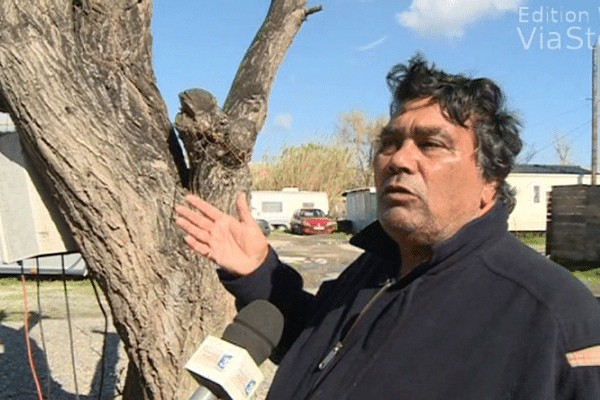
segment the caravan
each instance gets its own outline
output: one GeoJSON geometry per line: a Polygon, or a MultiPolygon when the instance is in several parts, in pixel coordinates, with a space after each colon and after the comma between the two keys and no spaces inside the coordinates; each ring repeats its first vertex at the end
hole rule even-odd
{"type": "Polygon", "coordinates": [[[274,228],[283,228],[287,230],[291,229],[290,223],[293,215],[296,210],[304,208],[319,209],[328,215],[329,209],[328,198],[326,192],[301,191],[295,188],[289,188],[279,191],[252,191],[250,203],[253,217],[258,220],[261,219],[266,221],[274,228]]]}
{"type": "Polygon", "coordinates": [[[17,132],[8,115],[0,113],[0,274],[55,274],[83,275],[87,273],[85,263],[77,249],[70,232],[54,202],[37,175],[21,145],[17,132]]]}

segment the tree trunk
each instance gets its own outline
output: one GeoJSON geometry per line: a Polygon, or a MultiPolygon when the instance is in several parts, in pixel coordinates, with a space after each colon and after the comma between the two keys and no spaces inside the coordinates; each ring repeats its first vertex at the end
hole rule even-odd
{"type": "MultiPolygon", "coordinates": [[[[174,133],[151,67],[150,0],[3,0],[0,4],[0,106],[11,114],[27,150],[52,190],[94,279],[98,281],[110,304],[115,325],[124,344],[132,367],[129,393],[138,393],[127,398],[168,399],[187,398],[195,384],[182,367],[208,331],[218,335],[234,309],[217,280],[213,265],[189,252],[173,222],[173,207],[182,201],[187,182],[182,157],[174,145],[174,133]]],[[[203,92],[190,91],[182,93],[182,111],[177,121],[191,161],[191,187],[204,198],[231,212],[236,191],[249,189],[250,180],[247,165],[256,136],[265,119],[267,98],[277,67],[303,20],[313,10],[305,10],[305,0],[273,0],[261,31],[257,35],[241,65],[223,111],[203,92]]]]}

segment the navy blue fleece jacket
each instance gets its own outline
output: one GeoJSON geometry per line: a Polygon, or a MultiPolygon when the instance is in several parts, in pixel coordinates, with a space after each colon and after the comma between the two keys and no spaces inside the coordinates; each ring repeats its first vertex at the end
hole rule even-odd
{"type": "Polygon", "coordinates": [[[258,298],[268,299],[280,308],[286,319],[284,336],[275,356],[281,362],[269,394],[270,400],[313,399],[408,399],[412,400],[557,399],[600,399],[600,307],[590,291],[570,273],[522,244],[507,231],[507,213],[503,205],[496,205],[490,212],[466,225],[454,236],[434,249],[434,256],[399,280],[399,248],[376,222],[350,240],[366,251],[335,280],[324,283],[316,296],[303,291],[301,278],[297,272],[279,261],[272,249],[263,265],[250,275],[240,277],[221,272],[221,278],[228,290],[234,294],[240,307],[258,298]]]}

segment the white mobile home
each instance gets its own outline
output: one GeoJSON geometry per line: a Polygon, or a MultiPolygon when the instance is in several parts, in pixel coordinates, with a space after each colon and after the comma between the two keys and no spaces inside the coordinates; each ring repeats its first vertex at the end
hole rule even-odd
{"type": "Polygon", "coordinates": [[[0,113],[0,274],[30,273],[51,274],[73,274],[82,275],[86,273],[85,263],[79,253],[75,253],[76,247],[69,231],[51,197],[45,189],[21,146],[17,132],[8,115],[0,113]]]}
{"type": "Polygon", "coordinates": [[[377,208],[376,191],[374,187],[370,187],[368,188],[362,188],[345,191],[342,195],[346,197],[346,217],[352,224],[351,230],[356,233],[377,219],[377,208]]]}
{"type": "Polygon", "coordinates": [[[252,214],[255,219],[262,219],[267,221],[273,227],[283,227],[289,230],[292,216],[295,211],[302,208],[315,208],[320,209],[327,214],[329,213],[329,206],[327,194],[324,192],[302,191],[294,188],[290,188],[279,191],[252,191],[250,203],[252,214]]]}
{"type": "Polygon", "coordinates": [[[547,215],[547,196],[553,186],[568,185],[589,184],[591,180],[591,172],[578,166],[550,165],[517,165],[507,178],[507,182],[516,189],[516,206],[509,218],[509,231],[545,231],[547,215]]]}

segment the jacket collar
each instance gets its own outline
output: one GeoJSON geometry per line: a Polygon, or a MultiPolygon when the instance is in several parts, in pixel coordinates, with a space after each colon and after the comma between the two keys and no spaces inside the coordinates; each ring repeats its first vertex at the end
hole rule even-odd
{"type": "MultiPolygon", "coordinates": [[[[452,237],[434,246],[432,257],[421,265],[427,266],[426,271],[446,260],[448,261],[463,257],[477,248],[491,238],[502,236],[508,230],[508,213],[502,202],[498,202],[493,208],[482,216],[473,220],[466,224],[452,237]]],[[[397,244],[383,229],[379,221],[375,221],[351,238],[350,243],[355,246],[396,263],[400,261],[400,250],[397,244]]]]}

